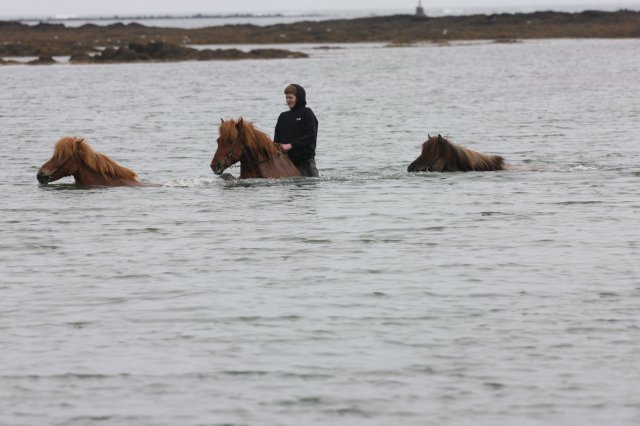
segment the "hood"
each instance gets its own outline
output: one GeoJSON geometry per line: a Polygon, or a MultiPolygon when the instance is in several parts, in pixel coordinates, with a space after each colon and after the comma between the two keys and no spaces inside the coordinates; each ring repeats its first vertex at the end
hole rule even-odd
{"type": "Polygon", "coordinates": [[[306,106],[306,93],[305,89],[301,86],[297,84],[293,84],[296,88],[296,103],[293,109],[301,108],[306,106]]]}

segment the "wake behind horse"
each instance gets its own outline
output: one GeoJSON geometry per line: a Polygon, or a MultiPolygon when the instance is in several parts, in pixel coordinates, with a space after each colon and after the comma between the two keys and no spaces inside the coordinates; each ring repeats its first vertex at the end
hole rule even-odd
{"type": "Polygon", "coordinates": [[[67,176],[73,176],[77,184],[86,185],[109,186],[134,186],[149,185],[139,181],[136,172],[122,166],[107,156],[96,152],[82,137],[64,137],[56,143],[52,158],[41,166],[37,174],[37,178],[40,183],[46,184],[67,176]]]}
{"type": "Polygon", "coordinates": [[[227,168],[240,161],[240,178],[281,178],[295,176],[301,176],[300,172],[291,161],[287,155],[281,152],[277,144],[265,133],[255,128],[253,124],[244,120],[242,117],[237,120],[221,120],[217,142],[217,148],[210,165],[213,172],[217,175],[221,175],[227,168]]]}
{"type": "Polygon", "coordinates": [[[490,155],[477,152],[452,143],[448,139],[439,135],[437,136],[428,136],[428,140],[423,143],[421,155],[409,165],[407,171],[412,172],[428,171],[439,172],[472,171],[486,171],[505,170],[508,166],[504,161],[503,157],[496,155],[490,155]]]}

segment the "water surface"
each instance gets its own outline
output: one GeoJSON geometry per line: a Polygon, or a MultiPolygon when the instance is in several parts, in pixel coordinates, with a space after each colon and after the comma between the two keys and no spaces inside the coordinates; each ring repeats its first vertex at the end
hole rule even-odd
{"type": "Polygon", "coordinates": [[[510,44],[472,43],[391,48],[380,45],[343,45],[339,50],[292,45],[311,54],[310,59],[150,64],[22,66],[0,67],[0,155],[3,165],[0,246],[0,423],[12,425],[176,424],[375,425],[474,424],[637,424],[640,419],[639,381],[640,241],[639,89],[640,45],[634,40],[550,40],[510,44]],[[284,105],[283,88],[291,81],[304,85],[320,124],[317,158],[321,179],[225,182],[209,171],[219,119],[243,116],[270,134],[284,105]],[[41,187],[34,177],[39,166],[50,157],[55,141],[65,135],[82,135],[97,149],[138,172],[143,180],[163,184],[158,188],[91,188],[74,186],[72,178],[41,187]],[[503,155],[514,170],[494,173],[410,174],[405,171],[429,133],[448,135],[467,148],[503,155]]]}

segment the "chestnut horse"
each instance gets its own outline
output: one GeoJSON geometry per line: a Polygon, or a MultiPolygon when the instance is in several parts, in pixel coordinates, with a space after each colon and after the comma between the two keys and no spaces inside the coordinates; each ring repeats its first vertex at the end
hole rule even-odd
{"type": "Polygon", "coordinates": [[[39,183],[46,184],[67,176],[73,176],[77,184],[86,185],[111,186],[135,186],[148,185],[139,181],[135,172],[120,165],[106,155],[98,153],[81,137],[64,137],[56,143],[52,158],[41,167],[36,175],[39,183]]]}
{"type": "Polygon", "coordinates": [[[265,133],[255,128],[253,124],[244,120],[242,117],[237,120],[221,120],[217,142],[217,148],[210,165],[211,169],[216,175],[220,175],[231,165],[240,162],[240,178],[281,178],[295,176],[301,176],[300,172],[286,155],[280,150],[278,145],[265,133]]]}
{"type": "Polygon", "coordinates": [[[441,172],[468,171],[486,171],[503,170],[508,167],[501,156],[479,153],[452,143],[448,139],[439,135],[437,137],[428,136],[428,140],[423,143],[421,155],[409,165],[407,171],[412,172],[428,171],[441,172]]]}

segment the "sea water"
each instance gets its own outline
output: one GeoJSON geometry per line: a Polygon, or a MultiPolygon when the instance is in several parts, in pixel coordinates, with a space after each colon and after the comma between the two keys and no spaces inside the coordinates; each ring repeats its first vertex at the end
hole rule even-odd
{"type": "Polygon", "coordinates": [[[99,65],[8,66],[0,68],[0,156],[2,165],[0,223],[0,424],[13,425],[289,425],[596,424],[636,425],[640,420],[640,218],[640,82],[640,44],[635,40],[547,40],[505,44],[486,42],[391,47],[381,44],[285,46],[311,54],[308,59],[261,60],[99,65]],[[318,179],[223,181],[209,170],[220,118],[243,117],[271,135],[284,101],[283,88],[292,81],[303,85],[320,123],[317,150],[318,179]],[[71,178],[40,186],[34,175],[50,157],[56,140],[75,134],[160,188],[77,187],[71,178]],[[504,156],[512,170],[480,173],[406,173],[427,135],[439,133],[468,148],[504,156]]]}

